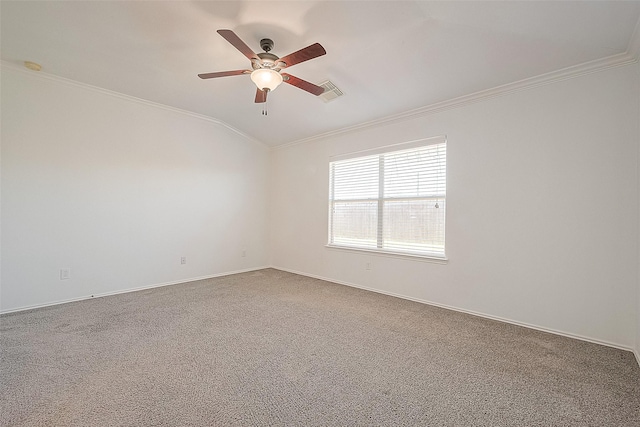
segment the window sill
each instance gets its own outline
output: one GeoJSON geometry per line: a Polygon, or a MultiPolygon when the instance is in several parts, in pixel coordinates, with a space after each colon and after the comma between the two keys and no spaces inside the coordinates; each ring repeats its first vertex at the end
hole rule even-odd
{"type": "Polygon", "coordinates": [[[431,255],[425,255],[405,253],[400,253],[388,251],[368,249],[355,247],[339,246],[328,244],[324,246],[329,249],[350,252],[361,252],[373,255],[385,257],[405,259],[440,264],[448,264],[448,258],[431,255]]]}

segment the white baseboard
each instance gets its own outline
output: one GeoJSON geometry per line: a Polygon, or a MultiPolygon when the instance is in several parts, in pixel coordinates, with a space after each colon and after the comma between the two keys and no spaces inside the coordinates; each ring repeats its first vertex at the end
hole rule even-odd
{"type": "Polygon", "coordinates": [[[271,268],[326,281],[391,296],[413,301],[442,308],[502,322],[511,324],[558,335],[615,348],[627,351],[634,353],[640,367],[640,355],[635,349],[615,343],[576,334],[566,332],[505,318],[448,305],[404,295],[386,291],[337,280],[271,265],[271,268]]]}
{"type": "Polygon", "coordinates": [[[29,310],[51,306],[73,302],[96,298],[132,292],[184,283],[207,279],[254,271],[269,268],[267,265],[258,267],[221,273],[193,278],[183,279],[176,281],[162,283],[108,292],[97,294],[92,294],[80,297],[50,302],[42,304],[32,305],[0,311],[0,314],[5,314],[29,310]]]}
{"type": "Polygon", "coordinates": [[[602,340],[548,328],[496,316],[417,298],[337,280],[325,277],[276,266],[261,266],[252,268],[221,273],[199,277],[138,287],[115,291],[89,295],[81,297],[51,302],[43,304],[26,306],[8,310],[0,311],[0,314],[6,314],[29,310],[73,302],[119,294],[138,291],[160,287],[225,276],[271,268],[325,281],[391,296],[451,310],[532,329],[580,340],[628,351],[633,353],[639,366],[640,366],[640,350],[602,340]]]}

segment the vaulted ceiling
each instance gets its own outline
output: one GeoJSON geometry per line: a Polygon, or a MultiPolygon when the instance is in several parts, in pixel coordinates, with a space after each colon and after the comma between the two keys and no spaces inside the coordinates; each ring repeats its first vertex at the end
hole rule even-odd
{"type": "Polygon", "coordinates": [[[590,62],[627,54],[637,36],[640,2],[535,1],[467,2],[398,1],[112,1],[2,1],[0,5],[1,57],[4,65],[21,66],[25,60],[40,63],[46,73],[214,118],[273,147],[392,116],[437,103],[590,62]],[[330,79],[345,95],[328,103],[290,85],[282,85],[269,95],[268,116],[261,115],[262,105],[254,103],[255,87],[247,75],[201,80],[198,73],[249,68],[249,61],[215,31],[230,28],[256,52],[260,52],[259,39],[270,38],[276,43],[272,52],[280,57],[316,42],[322,43],[328,54],[287,69],[289,73],[316,84],[330,79]]]}

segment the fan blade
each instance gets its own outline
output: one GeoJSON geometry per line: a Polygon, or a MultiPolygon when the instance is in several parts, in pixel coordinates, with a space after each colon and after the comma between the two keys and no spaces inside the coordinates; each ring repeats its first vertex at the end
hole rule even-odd
{"type": "Polygon", "coordinates": [[[325,49],[318,43],[309,46],[279,59],[277,62],[282,62],[286,65],[282,68],[291,66],[326,54],[325,49]]]}
{"type": "Polygon", "coordinates": [[[301,79],[286,73],[281,73],[283,77],[283,82],[290,84],[317,96],[324,93],[325,89],[321,87],[301,79]]]}
{"type": "Polygon", "coordinates": [[[266,102],[267,96],[267,92],[259,89],[258,88],[256,92],[255,103],[262,103],[266,102]]]}
{"type": "Polygon", "coordinates": [[[225,29],[220,30],[216,31],[231,44],[242,53],[249,59],[259,59],[256,53],[253,52],[251,48],[246,45],[233,31],[225,29]]]}
{"type": "Polygon", "coordinates": [[[202,79],[216,78],[219,77],[232,76],[246,74],[250,73],[250,71],[248,70],[233,70],[235,71],[216,72],[210,73],[198,74],[198,76],[202,79]]]}

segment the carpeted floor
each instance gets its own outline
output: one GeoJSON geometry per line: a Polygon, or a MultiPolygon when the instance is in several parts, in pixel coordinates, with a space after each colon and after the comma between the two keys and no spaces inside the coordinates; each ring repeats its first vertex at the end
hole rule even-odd
{"type": "Polygon", "coordinates": [[[0,426],[362,426],[640,426],[640,371],[631,353],[279,271],[270,269],[10,314],[0,317],[0,426]]]}

